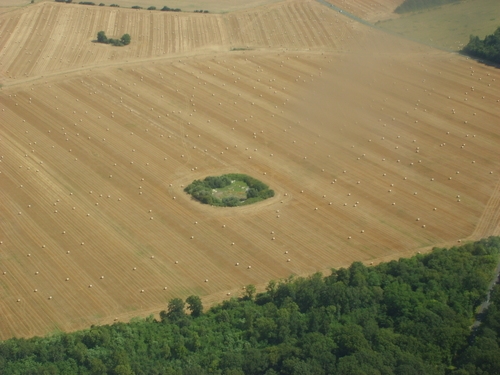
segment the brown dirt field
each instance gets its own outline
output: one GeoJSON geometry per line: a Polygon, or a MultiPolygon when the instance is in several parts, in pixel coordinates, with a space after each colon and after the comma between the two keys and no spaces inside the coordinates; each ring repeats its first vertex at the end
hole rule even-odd
{"type": "Polygon", "coordinates": [[[494,82],[500,78],[498,70],[358,25],[314,2],[290,1],[253,10],[204,18],[179,16],[175,37],[165,41],[145,23],[152,16],[147,12],[121,12],[111,22],[108,9],[62,8],[56,4],[36,5],[36,12],[0,18],[0,32],[14,34],[0,46],[3,73],[16,71],[0,92],[0,311],[0,338],[40,335],[56,330],[72,330],[161,311],[170,299],[199,293],[207,304],[238,293],[242,286],[252,283],[261,286],[270,280],[344,266],[354,261],[377,262],[424,251],[433,246],[498,233],[500,221],[498,130],[500,89],[494,82]],[[181,189],[194,179],[227,172],[240,172],[256,176],[277,191],[275,197],[255,205],[231,209],[207,207],[192,201],[181,189]],[[113,31],[113,22],[141,25],[143,35],[156,35],[147,46],[139,43],[123,50],[85,44],[99,27],[97,19],[106,19],[113,31]],[[76,24],[86,25],[85,14],[95,21],[65,45],[57,33],[76,24]],[[192,24],[205,33],[205,40],[194,46],[185,42],[192,24]],[[37,42],[29,29],[38,26],[47,44],[38,44],[44,53],[32,58],[37,42]],[[242,44],[253,43],[255,50],[229,51],[229,38],[242,44]],[[99,48],[99,53],[83,55],[85,48],[99,48]],[[173,52],[157,56],[155,47],[173,52]],[[57,58],[43,63],[50,50],[57,58]],[[64,21],[63,15],[81,20],[64,21]]]}
{"type": "Polygon", "coordinates": [[[123,63],[148,59],[161,59],[175,55],[184,56],[203,53],[218,53],[243,48],[249,49],[326,50],[338,49],[339,45],[354,34],[353,22],[312,1],[290,1],[252,10],[220,15],[138,11],[128,9],[95,7],[53,3],[44,3],[29,7],[22,11],[6,15],[0,19],[0,82],[6,85],[52,74],[68,73],[82,68],[123,63]],[[105,31],[108,37],[119,37],[125,33],[130,33],[133,42],[128,46],[119,48],[92,42],[100,30],[105,31]]]}

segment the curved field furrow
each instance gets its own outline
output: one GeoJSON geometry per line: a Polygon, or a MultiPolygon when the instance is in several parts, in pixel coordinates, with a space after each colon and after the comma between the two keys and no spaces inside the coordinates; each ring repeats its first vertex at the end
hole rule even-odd
{"type": "Polygon", "coordinates": [[[297,48],[337,48],[339,44],[338,37],[331,36],[340,32],[343,38],[351,38],[352,22],[322,7],[314,1],[289,1],[258,10],[250,10],[224,15],[137,11],[124,9],[84,7],[78,5],[45,3],[30,7],[24,13],[15,15],[16,25],[12,25],[13,14],[0,16],[2,23],[7,29],[4,34],[13,28],[2,48],[3,63],[0,68],[0,73],[6,77],[6,82],[12,83],[53,72],[74,70],[104,64],[207,50],[217,51],[235,48],[286,48],[290,46],[297,48]],[[108,36],[118,38],[124,33],[130,33],[134,42],[127,47],[115,48],[93,42],[99,30],[105,31],[108,36]]]}
{"type": "Polygon", "coordinates": [[[474,230],[470,237],[472,239],[478,239],[492,235],[497,231],[500,224],[500,181],[496,186],[474,230]]]}
{"type": "Polygon", "coordinates": [[[394,10],[405,0],[359,0],[355,1],[341,0],[325,0],[343,10],[353,14],[365,20],[372,22],[389,18],[395,17],[394,10]]]}

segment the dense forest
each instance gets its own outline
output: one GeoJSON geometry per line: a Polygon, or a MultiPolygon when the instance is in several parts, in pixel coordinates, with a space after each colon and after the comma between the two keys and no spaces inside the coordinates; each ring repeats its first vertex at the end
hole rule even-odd
{"type": "Polygon", "coordinates": [[[240,298],[231,298],[205,312],[198,296],[189,296],[186,301],[173,298],[157,320],[153,316],[128,323],[116,323],[67,334],[61,333],[42,338],[12,339],[0,343],[0,373],[5,374],[183,374],[190,375],[205,374],[238,375],[246,374],[287,375],[325,374],[366,375],[500,374],[500,293],[497,288],[491,296],[492,304],[487,312],[484,323],[471,339],[471,330],[476,308],[485,298],[499,258],[500,237],[490,238],[448,249],[436,248],[430,253],[371,266],[356,262],[348,268],[333,269],[328,277],[318,273],[306,278],[294,277],[269,283],[265,292],[256,294],[253,286],[248,286],[240,298]]]}
{"type": "Polygon", "coordinates": [[[490,299],[491,304],[486,312],[485,316],[482,320],[482,324],[479,328],[472,345],[465,350],[457,361],[459,367],[463,370],[455,372],[456,374],[467,375],[500,374],[500,285],[495,285],[490,299]]]}
{"type": "Polygon", "coordinates": [[[469,43],[462,49],[462,52],[473,57],[475,57],[487,60],[491,62],[498,63],[500,64],[500,27],[498,27],[494,33],[485,37],[483,41],[477,36],[473,36],[471,35],[469,43]]]}
{"type": "Polygon", "coordinates": [[[456,3],[461,0],[405,0],[402,4],[397,7],[394,12],[399,14],[416,11],[421,10],[427,8],[438,6],[450,3],[456,3]]]}

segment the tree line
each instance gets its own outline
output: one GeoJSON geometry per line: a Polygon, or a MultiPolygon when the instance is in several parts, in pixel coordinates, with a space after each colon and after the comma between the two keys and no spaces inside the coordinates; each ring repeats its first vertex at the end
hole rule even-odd
{"type": "Polygon", "coordinates": [[[494,33],[487,36],[482,40],[477,36],[470,35],[469,43],[463,48],[461,52],[474,57],[484,59],[496,63],[500,63],[500,27],[498,27],[494,33]]]}
{"type": "Polygon", "coordinates": [[[325,277],[319,273],[306,278],[296,277],[270,282],[264,292],[256,294],[253,286],[248,286],[241,297],[229,299],[205,312],[198,296],[191,296],[184,300],[173,298],[158,318],[134,319],[129,323],[95,326],[82,331],[25,339],[11,339],[0,343],[0,368],[2,374],[70,374],[153,375],[157,374],[196,375],[208,374],[229,375],[257,374],[272,375],[341,375],[492,375],[500,373],[500,291],[495,289],[485,322],[470,346],[470,329],[476,308],[485,297],[500,254],[500,237],[490,238],[448,249],[436,248],[430,253],[368,267],[357,261],[347,268],[334,269],[325,277]]]}
{"type": "MultiPolygon", "coordinates": [[[[183,11],[179,8],[171,8],[167,6],[165,6],[160,9],[162,11],[179,12],[183,11]]],[[[81,1],[77,4],[83,5],[87,5],[94,6],[97,4],[95,2],[87,1],[81,1]]],[[[64,3],[73,3],[73,0],[55,0],[55,2],[64,3]]],[[[134,9],[143,9],[143,7],[138,5],[135,5],[130,8],[134,9]]],[[[149,10],[157,10],[156,6],[151,6],[146,9],[149,10]]],[[[209,13],[209,11],[204,10],[206,11],[193,11],[196,13],[209,13]]],[[[120,7],[120,5],[114,3],[109,6],[112,7],[120,7]]],[[[101,6],[105,6],[105,4],[101,2],[97,5],[101,6]]]]}

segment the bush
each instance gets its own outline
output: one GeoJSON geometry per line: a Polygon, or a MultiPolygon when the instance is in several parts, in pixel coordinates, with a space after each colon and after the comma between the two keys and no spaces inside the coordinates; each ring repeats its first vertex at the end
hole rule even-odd
{"type": "Polygon", "coordinates": [[[108,43],[108,38],[106,36],[104,31],[99,31],[97,35],[97,41],[100,43],[108,43]]]}
{"type": "Polygon", "coordinates": [[[143,9],[143,7],[136,5],[131,7],[133,9],[143,9]]]}
{"type": "Polygon", "coordinates": [[[104,3],[100,3],[99,6],[105,6],[105,4],[104,3]]]}
{"type": "Polygon", "coordinates": [[[129,34],[124,34],[121,38],[121,43],[122,41],[123,45],[127,45],[130,44],[131,40],[131,38],[129,34]]]}
{"type": "Polygon", "coordinates": [[[120,5],[116,4],[111,4],[110,7],[120,7],[120,5]]]}
{"type": "Polygon", "coordinates": [[[156,7],[155,6],[151,6],[146,9],[148,10],[156,10],[156,7]]]}

